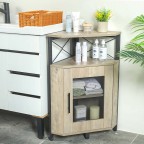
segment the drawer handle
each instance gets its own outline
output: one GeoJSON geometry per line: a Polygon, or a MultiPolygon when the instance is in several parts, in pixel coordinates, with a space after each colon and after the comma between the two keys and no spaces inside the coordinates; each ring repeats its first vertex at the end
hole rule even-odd
{"type": "Polygon", "coordinates": [[[0,49],[0,51],[4,52],[8,52],[15,53],[24,54],[35,55],[39,55],[39,53],[35,52],[30,52],[22,51],[12,50],[0,49]]]}
{"type": "Polygon", "coordinates": [[[28,97],[41,99],[40,98],[40,96],[36,95],[29,94],[17,92],[13,91],[9,91],[11,94],[16,95],[28,97]]]}
{"type": "Polygon", "coordinates": [[[70,93],[68,93],[68,113],[70,113],[70,93]]]}
{"type": "Polygon", "coordinates": [[[13,74],[21,75],[35,77],[40,77],[40,74],[29,73],[16,71],[9,70],[10,73],[13,74]]]}

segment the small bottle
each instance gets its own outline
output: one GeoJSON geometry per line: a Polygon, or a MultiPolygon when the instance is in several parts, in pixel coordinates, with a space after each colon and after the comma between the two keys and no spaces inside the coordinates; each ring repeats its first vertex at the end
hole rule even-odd
{"type": "Polygon", "coordinates": [[[77,32],[75,33],[79,32],[79,24],[80,12],[72,12],[73,26],[73,32],[77,32]]]}
{"type": "Polygon", "coordinates": [[[92,54],[92,58],[95,59],[99,59],[99,44],[98,46],[99,42],[98,39],[96,39],[94,45],[93,44],[92,54]]]}
{"type": "Polygon", "coordinates": [[[72,32],[72,18],[70,14],[69,14],[67,15],[66,16],[66,32],[69,32],[67,33],[72,32]]]}
{"type": "Polygon", "coordinates": [[[81,47],[80,42],[77,42],[76,44],[76,48],[75,53],[76,51],[75,56],[76,63],[80,63],[81,61],[81,47]]]}
{"type": "Polygon", "coordinates": [[[101,60],[106,60],[107,58],[107,48],[104,38],[101,43],[100,49],[100,53],[99,58],[101,60]]]}
{"type": "Polygon", "coordinates": [[[82,62],[87,62],[87,42],[83,42],[82,49],[82,62]]]}
{"type": "Polygon", "coordinates": [[[79,32],[79,20],[78,19],[74,19],[73,22],[73,32],[77,32],[75,33],[79,32]]]}

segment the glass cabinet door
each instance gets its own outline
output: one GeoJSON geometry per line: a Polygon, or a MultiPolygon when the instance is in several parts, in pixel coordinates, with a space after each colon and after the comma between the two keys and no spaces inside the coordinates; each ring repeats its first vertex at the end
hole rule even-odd
{"type": "Polygon", "coordinates": [[[82,132],[88,132],[105,128],[110,128],[111,126],[112,111],[112,107],[113,75],[113,65],[109,66],[105,66],[91,67],[80,68],[64,69],[64,133],[70,133],[74,134],[82,132]],[[88,85],[84,85],[84,89],[82,89],[84,83],[88,85]],[[93,86],[97,85],[97,89],[93,86]],[[75,86],[78,85],[78,87],[75,86]],[[91,89],[94,88],[94,90],[91,89]],[[90,82],[88,81],[91,80],[90,82]]]}

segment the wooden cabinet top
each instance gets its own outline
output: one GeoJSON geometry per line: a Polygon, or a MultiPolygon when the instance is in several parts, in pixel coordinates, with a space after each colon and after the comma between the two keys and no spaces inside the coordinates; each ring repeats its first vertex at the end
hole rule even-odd
{"type": "Polygon", "coordinates": [[[69,58],[65,60],[63,60],[59,62],[57,62],[51,65],[51,67],[67,68],[72,68],[85,67],[89,67],[100,66],[113,65],[120,62],[118,61],[120,60],[116,60],[110,59],[104,61],[100,61],[90,58],[89,57],[87,62],[76,63],[75,58],[73,57],[71,58],[69,58]]]}
{"type": "Polygon", "coordinates": [[[121,32],[117,31],[110,31],[101,33],[96,31],[86,32],[81,31],[77,33],[72,32],[70,33],[65,32],[67,31],[62,31],[60,32],[52,33],[47,35],[47,37],[60,38],[74,38],[87,37],[91,37],[89,38],[96,37],[107,37],[107,36],[111,37],[116,36],[121,34],[121,32]]]}

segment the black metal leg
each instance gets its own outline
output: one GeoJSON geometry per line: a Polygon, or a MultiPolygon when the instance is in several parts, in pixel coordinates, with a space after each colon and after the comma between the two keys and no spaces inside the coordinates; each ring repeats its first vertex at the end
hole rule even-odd
{"type": "Polygon", "coordinates": [[[36,118],[37,122],[37,129],[38,137],[39,139],[43,139],[44,135],[44,119],[42,118],[36,118]]]}
{"type": "Polygon", "coordinates": [[[115,54],[114,58],[115,60],[119,60],[118,52],[120,51],[120,35],[118,35],[117,37],[116,35],[115,41],[116,39],[115,44],[115,50],[114,54],[115,54]]]}
{"type": "Polygon", "coordinates": [[[113,131],[117,131],[117,124],[113,129],[113,131]]]}
{"type": "Polygon", "coordinates": [[[90,134],[89,133],[85,133],[83,134],[85,139],[89,139],[90,134]]]}
{"type": "MultiPolygon", "coordinates": [[[[115,58],[115,60],[119,60],[118,52],[120,51],[120,37],[121,35],[116,36],[116,41],[115,41],[115,57],[114,58],[115,58]]],[[[118,71],[118,91],[119,91],[119,71],[118,71]]],[[[117,131],[117,125],[113,128],[113,131],[117,131]]],[[[117,113],[118,113],[118,98],[117,98],[117,113]]],[[[117,121],[118,121],[118,114],[117,114],[117,121]]],[[[120,65],[119,65],[119,69],[120,69],[120,65]]],[[[118,92],[117,95],[118,95],[118,92]]],[[[119,96],[118,97],[119,97],[119,96]]]]}
{"type": "Polygon", "coordinates": [[[48,137],[52,138],[51,129],[51,85],[50,81],[51,83],[50,78],[50,66],[52,63],[52,41],[53,39],[49,37],[48,40],[48,51],[47,49],[48,53],[48,57],[47,55],[48,59],[46,60],[48,60],[48,64],[47,69],[48,67],[47,71],[48,75],[47,74],[48,84],[48,115],[49,121],[48,119],[49,125],[49,134],[50,136],[48,137]]]}
{"type": "Polygon", "coordinates": [[[51,141],[55,140],[54,139],[54,135],[53,134],[49,134],[48,139],[51,141]]]}

